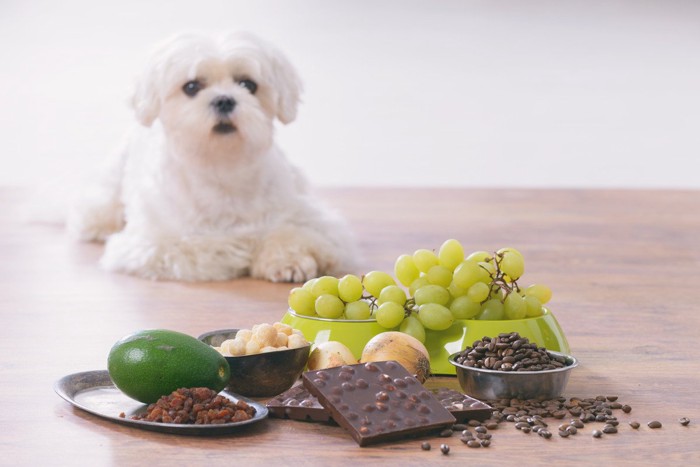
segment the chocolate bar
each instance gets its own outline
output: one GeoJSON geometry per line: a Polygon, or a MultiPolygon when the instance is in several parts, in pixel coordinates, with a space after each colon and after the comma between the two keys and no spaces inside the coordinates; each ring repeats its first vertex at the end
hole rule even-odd
{"type": "Polygon", "coordinates": [[[305,421],[324,422],[332,421],[330,414],[318,401],[316,397],[310,394],[306,388],[302,385],[296,385],[283,393],[269,400],[266,405],[271,416],[282,418],[305,421]]]}
{"type": "Polygon", "coordinates": [[[482,421],[491,417],[494,408],[479,400],[475,399],[456,390],[444,387],[433,389],[432,391],[436,397],[447,410],[456,418],[458,422],[463,422],[469,420],[475,420],[482,421]]]}
{"type": "Polygon", "coordinates": [[[434,395],[403,367],[394,361],[350,365],[302,373],[302,380],[304,385],[312,395],[316,396],[320,404],[329,411],[334,420],[348,431],[360,446],[419,435],[449,427],[457,421],[434,395]]]}

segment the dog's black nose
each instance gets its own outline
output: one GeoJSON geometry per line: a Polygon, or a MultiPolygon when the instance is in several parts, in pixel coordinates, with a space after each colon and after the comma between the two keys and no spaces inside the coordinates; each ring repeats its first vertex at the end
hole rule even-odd
{"type": "Polygon", "coordinates": [[[236,102],[232,97],[228,96],[219,96],[212,101],[211,104],[216,111],[220,114],[229,114],[235,108],[236,102]]]}

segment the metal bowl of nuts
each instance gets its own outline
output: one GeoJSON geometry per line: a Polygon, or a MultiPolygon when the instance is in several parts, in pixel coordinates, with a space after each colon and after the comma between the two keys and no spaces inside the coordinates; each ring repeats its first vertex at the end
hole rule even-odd
{"type": "MultiPolygon", "coordinates": [[[[297,381],[305,367],[310,351],[310,344],[304,340],[300,343],[274,349],[261,349],[254,353],[233,356],[225,352],[222,352],[230,367],[230,378],[226,389],[236,394],[249,397],[270,397],[275,396],[287,390],[297,381]]],[[[200,340],[216,348],[221,352],[221,346],[234,340],[238,334],[247,330],[225,329],[206,333],[198,337],[200,340]]]]}
{"type": "Polygon", "coordinates": [[[495,337],[486,337],[461,351],[450,355],[449,362],[454,365],[460,386],[465,393],[480,400],[506,399],[550,399],[558,397],[564,392],[572,369],[578,365],[577,359],[570,355],[545,349],[514,332],[500,334],[495,337]]]}

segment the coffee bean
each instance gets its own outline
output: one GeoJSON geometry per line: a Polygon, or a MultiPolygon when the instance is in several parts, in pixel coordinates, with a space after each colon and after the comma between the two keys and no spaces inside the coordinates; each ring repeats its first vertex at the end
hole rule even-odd
{"type": "Polygon", "coordinates": [[[607,424],[602,428],[603,433],[610,434],[617,433],[618,431],[617,427],[607,424]]]}
{"type": "Polygon", "coordinates": [[[552,435],[550,431],[546,430],[540,430],[538,433],[538,435],[546,439],[550,439],[552,435]]]}
{"type": "Polygon", "coordinates": [[[616,396],[607,396],[606,399],[611,402],[615,402],[618,398],[618,396],[614,395],[616,396]]]}
{"type": "Polygon", "coordinates": [[[466,424],[457,423],[452,426],[452,430],[455,431],[462,431],[468,428],[466,424]]]}
{"type": "Polygon", "coordinates": [[[481,442],[475,439],[471,439],[466,443],[468,447],[473,448],[478,448],[482,446],[481,442]]]}
{"type": "Polygon", "coordinates": [[[567,427],[565,431],[566,431],[570,434],[573,435],[577,434],[577,429],[575,426],[571,425],[567,427]]]}
{"type": "Polygon", "coordinates": [[[450,449],[448,445],[446,444],[441,444],[440,447],[441,452],[445,455],[446,455],[449,453],[450,449]]]}
{"type": "Polygon", "coordinates": [[[624,413],[630,413],[632,409],[631,406],[627,405],[623,405],[621,408],[624,413]]]}
{"type": "Polygon", "coordinates": [[[602,431],[596,429],[592,431],[592,435],[594,438],[598,438],[602,437],[603,433],[602,431]]]}
{"type": "Polygon", "coordinates": [[[559,435],[564,438],[569,436],[571,434],[568,431],[564,430],[559,430],[559,435]]]}
{"type": "Polygon", "coordinates": [[[477,433],[485,433],[487,432],[487,428],[483,426],[478,426],[474,428],[477,433]]]}
{"type": "Polygon", "coordinates": [[[640,427],[640,423],[636,421],[632,421],[628,423],[634,429],[638,429],[640,427]]]}
{"type": "Polygon", "coordinates": [[[574,426],[579,429],[584,428],[584,423],[579,419],[572,419],[570,423],[573,427],[574,426]]]}
{"type": "Polygon", "coordinates": [[[680,424],[684,426],[685,426],[689,425],[690,421],[690,419],[686,417],[683,417],[679,419],[680,424]]]}
{"type": "Polygon", "coordinates": [[[425,451],[429,451],[431,448],[431,446],[429,442],[423,442],[421,445],[421,449],[425,451]]]}
{"type": "Polygon", "coordinates": [[[451,429],[445,429],[439,433],[439,437],[451,437],[453,433],[453,430],[451,429]]]}
{"type": "Polygon", "coordinates": [[[662,427],[662,423],[658,421],[654,420],[655,421],[650,421],[647,425],[648,427],[653,429],[657,429],[662,427]]]}
{"type": "Polygon", "coordinates": [[[461,433],[461,436],[464,438],[469,438],[469,439],[474,437],[473,433],[471,431],[467,430],[463,430],[461,433]]]}
{"type": "Polygon", "coordinates": [[[480,443],[482,447],[489,447],[491,443],[490,439],[485,439],[480,441],[482,442],[480,443]]]}

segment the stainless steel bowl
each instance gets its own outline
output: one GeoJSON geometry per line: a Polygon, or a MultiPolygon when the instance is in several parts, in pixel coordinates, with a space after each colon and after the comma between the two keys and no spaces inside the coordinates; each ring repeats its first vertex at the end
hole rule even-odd
{"type": "MultiPolygon", "coordinates": [[[[290,388],[297,380],[304,369],[309,356],[310,344],[303,347],[242,356],[224,356],[230,367],[230,379],[226,389],[236,394],[249,397],[271,397],[279,394],[290,388]]],[[[223,341],[234,338],[238,329],[225,329],[204,333],[198,339],[212,346],[220,346],[223,341]]]]}
{"type": "Polygon", "coordinates": [[[564,357],[566,361],[566,366],[559,369],[538,371],[521,371],[511,372],[469,367],[456,362],[456,357],[463,352],[458,352],[449,356],[449,362],[455,367],[460,386],[465,393],[480,400],[506,399],[551,399],[561,396],[566,387],[571,370],[578,365],[578,361],[572,356],[552,351],[547,351],[553,355],[564,357]]]}

